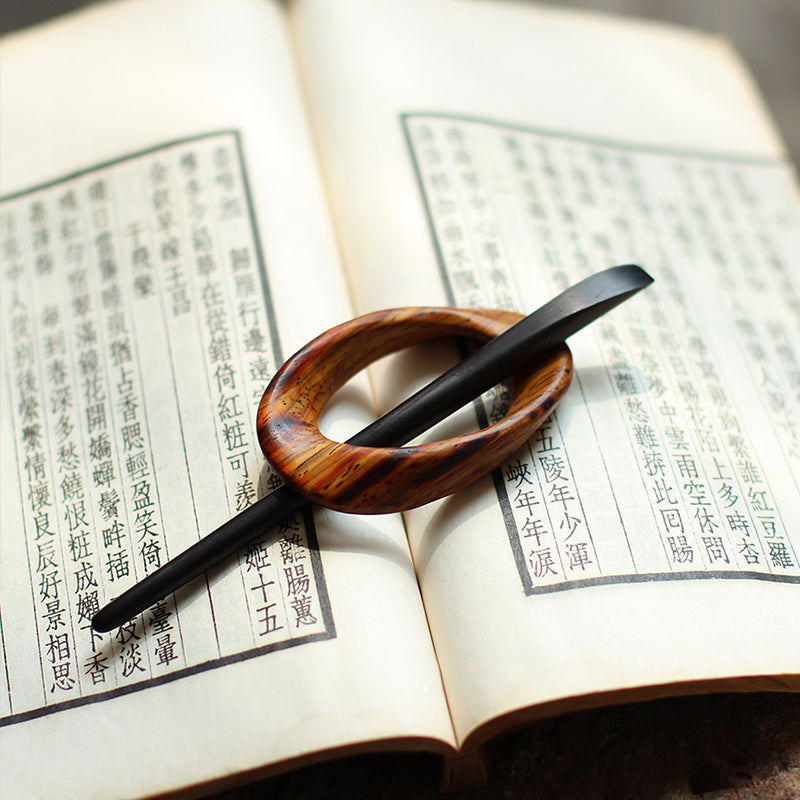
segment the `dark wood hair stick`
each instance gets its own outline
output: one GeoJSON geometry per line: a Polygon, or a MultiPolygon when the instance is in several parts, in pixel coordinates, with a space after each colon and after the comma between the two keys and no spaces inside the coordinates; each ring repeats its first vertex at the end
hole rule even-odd
{"type": "MultiPolygon", "coordinates": [[[[523,380],[523,410],[531,419],[513,426],[516,434],[530,432],[550,411],[555,401],[537,399],[537,393],[548,388],[535,381],[543,357],[550,356],[547,383],[555,382],[557,396],[567,388],[572,361],[563,343],[568,337],[653,282],[651,277],[637,265],[624,265],[604,270],[577,283],[533,313],[486,342],[471,355],[343,444],[350,448],[398,448],[500,382],[529,367],[529,374],[523,380]]],[[[292,443],[284,435],[308,410],[297,396],[283,403],[296,415],[282,413],[281,399],[287,398],[286,387],[278,385],[295,367],[323,362],[310,362],[302,350],[278,372],[265,393],[259,412],[259,433],[264,449],[283,477],[318,502],[345,510],[360,510],[367,513],[387,513],[397,509],[397,485],[417,481],[412,500],[418,505],[436,498],[421,494],[419,487],[426,482],[424,474],[396,475],[394,467],[370,466],[352,484],[341,487],[337,476],[348,471],[335,461],[325,460],[322,486],[308,487],[307,476],[315,474],[319,465],[291,451],[287,463],[278,463],[292,443]],[[339,496],[331,487],[337,484],[339,496]]],[[[271,527],[306,507],[311,501],[290,486],[283,486],[246,509],[110,602],[92,618],[92,627],[102,633],[116,628],[199,575],[271,527]]],[[[402,334],[366,353],[357,345],[344,348],[332,359],[336,338],[314,340],[328,348],[327,366],[347,361],[346,368],[316,376],[318,414],[325,399],[357,369],[379,356],[437,333],[423,324],[416,333],[402,334]]],[[[480,447],[460,451],[464,470],[448,486],[440,485],[435,496],[446,495],[496,465],[498,454],[484,439],[480,447]]],[[[432,309],[416,309],[393,318],[390,325],[403,332],[432,309]]],[[[499,429],[488,434],[512,451],[521,443],[499,429]]],[[[424,446],[428,455],[451,440],[424,446]]],[[[401,448],[396,461],[406,461],[410,448],[401,448]]],[[[488,312],[483,316],[496,317],[498,312],[488,312]]]]}

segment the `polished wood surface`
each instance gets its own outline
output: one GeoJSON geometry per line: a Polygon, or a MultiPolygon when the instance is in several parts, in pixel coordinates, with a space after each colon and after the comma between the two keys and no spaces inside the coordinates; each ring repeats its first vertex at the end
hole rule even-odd
{"type": "Polygon", "coordinates": [[[258,410],[257,423],[260,445],[266,457],[291,488],[317,504],[352,513],[387,513],[414,508],[460,490],[510,457],[545,420],[571,383],[573,358],[564,344],[512,379],[512,401],[505,416],[491,426],[441,441],[406,447],[362,447],[330,440],[319,431],[319,419],[327,402],[351,377],[384,355],[431,340],[457,335],[483,342],[498,335],[523,317],[509,311],[442,308],[401,308],[376,312],[351,320],[320,335],[284,364],[265,391],[258,410]]]}
{"type": "MultiPolygon", "coordinates": [[[[772,693],[724,693],[702,697],[678,697],[577,712],[535,723],[490,743],[487,748],[490,783],[486,788],[463,795],[464,800],[698,800],[787,800],[800,797],[800,694],[772,693]]],[[[745,57],[767,99],[796,164],[800,164],[800,103],[797,98],[800,69],[800,0],[544,0],[551,5],[565,5],[632,14],[696,27],[728,36],[745,57]]],[[[435,756],[395,753],[339,759],[213,794],[214,800],[353,800],[444,800],[437,788],[440,766],[435,756]]],[[[0,5],[0,29],[5,33],[87,4],[92,0],[4,0],[0,5]]]]}

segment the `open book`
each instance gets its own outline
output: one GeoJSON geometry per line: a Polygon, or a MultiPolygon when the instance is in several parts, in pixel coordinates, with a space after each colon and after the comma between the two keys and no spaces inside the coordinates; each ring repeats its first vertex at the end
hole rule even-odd
{"type": "MultiPolygon", "coordinates": [[[[539,716],[610,702],[683,692],[800,688],[800,638],[788,635],[800,613],[800,330],[800,202],[791,169],[750,79],[723,41],[674,29],[551,8],[446,0],[142,0],[101,6],[8,38],[0,46],[0,181],[2,531],[0,541],[0,796],[135,797],[227,782],[362,748],[418,748],[443,754],[453,786],[480,781],[479,748],[496,732],[539,716]],[[231,560],[109,635],[94,634],[88,622],[97,608],[276,485],[256,445],[254,410],[267,380],[284,358],[326,328],[365,311],[403,305],[459,305],[531,311],[569,284],[608,265],[638,262],[657,279],[653,287],[571,340],[577,377],[555,415],[508,464],[463,492],[400,516],[354,517],[319,509],[266,532],[231,560]]],[[[451,354],[433,346],[378,366],[346,387],[326,418],[331,437],[346,438],[451,354]]],[[[475,424],[503,414],[505,396],[498,390],[466,413],[475,424]]]]}

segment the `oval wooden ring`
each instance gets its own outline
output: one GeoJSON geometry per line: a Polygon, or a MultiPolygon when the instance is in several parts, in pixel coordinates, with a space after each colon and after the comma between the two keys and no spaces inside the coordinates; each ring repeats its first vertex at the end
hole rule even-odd
{"type": "Polygon", "coordinates": [[[331,441],[317,427],[323,408],[335,392],[356,373],[384,355],[432,339],[457,336],[488,341],[522,318],[519,314],[505,311],[426,307],[388,309],[362,316],[326,331],[299,351],[278,370],[264,393],[258,409],[257,426],[260,445],[268,460],[289,486],[311,501],[336,510],[366,514],[390,513],[417,507],[458,491],[511,456],[545,420],[568,387],[572,376],[572,356],[565,343],[533,365],[513,376],[512,402],[505,416],[489,427],[444,440],[410,447],[366,447],[331,441]]]}

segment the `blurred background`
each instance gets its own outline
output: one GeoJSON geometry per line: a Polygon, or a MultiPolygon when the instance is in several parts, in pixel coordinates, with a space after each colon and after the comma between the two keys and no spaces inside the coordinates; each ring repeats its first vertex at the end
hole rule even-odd
{"type": "MultiPolygon", "coordinates": [[[[466,795],[469,800],[506,800],[523,797],[560,800],[786,800],[800,799],[800,694],[755,693],[740,695],[725,693],[703,697],[681,697],[593,710],[542,721],[493,741],[486,750],[492,781],[487,789],[466,795]]],[[[800,166],[800,0],[550,0],[545,4],[579,7],[656,19],[717,33],[731,40],[752,70],[796,166],[800,166]]],[[[305,800],[341,800],[366,797],[376,800],[442,800],[436,788],[439,763],[434,757],[410,753],[360,756],[312,766],[212,796],[217,800],[262,800],[266,798],[305,800]]],[[[0,33],[8,33],[89,4],[92,0],[0,0],[0,33]]],[[[531,0],[490,0],[523,3],[531,0]]]]}
{"type": "MultiPolygon", "coordinates": [[[[545,0],[546,4],[580,7],[657,19],[721,34],[729,38],[745,59],[754,75],[783,136],[795,165],[800,165],[800,0],[545,0]]],[[[6,33],[89,4],[93,0],[1,0],[0,5],[0,33],[6,33]]],[[[496,2],[529,2],[529,0],[492,0],[496,2]]]]}

